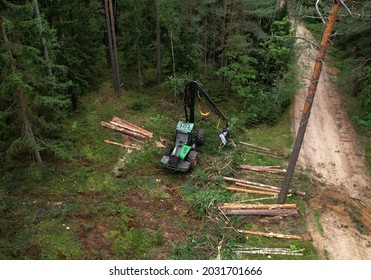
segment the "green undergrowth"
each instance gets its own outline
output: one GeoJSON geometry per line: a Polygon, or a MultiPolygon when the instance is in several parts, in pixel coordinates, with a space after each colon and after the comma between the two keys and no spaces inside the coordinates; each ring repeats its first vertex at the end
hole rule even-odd
{"type": "MultiPolygon", "coordinates": [[[[259,197],[238,195],[226,190],[227,183],[222,180],[222,176],[240,177],[271,184],[280,184],[282,176],[242,172],[238,168],[238,164],[263,165],[286,165],[292,141],[290,134],[290,117],[286,112],[275,125],[263,125],[246,130],[239,119],[238,100],[231,98],[218,104],[230,121],[231,131],[231,142],[221,149],[217,128],[217,119],[211,116],[209,120],[203,120],[197,115],[197,125],[206,130],[206,143],[198,148],[199,156],[197,169],[191,173],[173,173],[165,169],[160,162],[163,151],[162,145],[170,142],[178,120],[185,120],[181,99],[175,102],[172,94],[161,87],[127,92],[119,99],[113,95],[112,89],[105,85],[101,90],[81,98],[80,111],[75,114],[65,126],[66,145],[63,159],[46,158],[42,165],[23,163],[12,163],[0,167],[0,259],[213,259],[266,258],[266,256],[238,256],[233,250],[242,246],[305,248],[304,256],[292,258],[314,259],[316,255],[311,242],[285,241],[254,237],[248,239],[230,228],[265,230],[266,228],[283,233],[300,234],[305,232],[305,209],[306,198],[289,197],[288,202],[297,203],[300,209],[300,217],[266,224],[258,219],[232,218],[228,221],[220,213],[217,206],[221,203],[245,200],[259,197]],[[135,142],[142,150],[129,151],[120,147],[105,144],[104,140],[122,142],[121,135],[100,125],[101,121],[110,121],[114,115],[122,118],[153,132],[155,136],[151,140],[135,142]],[[252,153],[241,141],[266,147],[278,152],[280,159],[252,153]]],[[[293,180],[292,188],[310,193],[312,186],[305,174],[298,173],[293,180]]]]}

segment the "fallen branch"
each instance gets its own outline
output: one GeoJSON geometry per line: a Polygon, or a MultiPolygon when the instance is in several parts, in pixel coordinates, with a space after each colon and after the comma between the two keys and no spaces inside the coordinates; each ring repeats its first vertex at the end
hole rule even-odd
{"type": "Polygon", "coordinates": [[[273,195],[277,193],[267,191],[263,191],[251,190],[238,188],[229,186],[230,187],[226,187],[227,190],[238,192],[254,194],[269,195],[273,195]]]}
{"type": "Polygon", "coordinates": [[[260,172],[264,172],[276,174],[282,174],[282,175],[286,174],[286,170],[284,169],[276,169],[264,167],[257,166],[245,165],[240,165],[239,168],[244,170],[248,170],[260,172]]]}
{"type": "Polygon", "coordinates": [[[105,143],[113,145],[119,146],[123,148],[125,148],[139,150],[142,148],[135,146],[133,146],[129,145],[115,142],[108,140],[104,140],[105,143]]]}
{"type": "Polygon", "coordinates": [[[277,216],[286,217],[289,216],[298,216],[299,214],[297,210],[295,209],[244,209],[240,210],[222,210],[226,216],[277,216]]]}
{"type": "Polygon", "coordinates": [[[301,240],[305,239],[301,236],[293,235],[278,234],[276,233],[270,233],[258,232],[246,230],[238,230],[239,233],[244,233],[242,234],[250,235],[266,237],[284,239],[292,239],[301,240]]]}

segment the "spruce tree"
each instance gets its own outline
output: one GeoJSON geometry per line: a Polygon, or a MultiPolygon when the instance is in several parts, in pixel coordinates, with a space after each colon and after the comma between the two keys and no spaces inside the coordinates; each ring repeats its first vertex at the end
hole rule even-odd
{"type": "Polygon", "coordinates": [[[65,68],[54,64],[55,59],[56,41],[55,34],[41,17],[35,17],[34,11],[35,7],[35,1],[19,1],[15,4],[2,0],[0,12],[0,25],[1,29],[0,44],[0,102],[1,106],[0,121],[1,128],[0,139],[0,151],[3,157],[10,159],[19,156],[31,155],[38,164],[42,162],[41,152],[45,150],[57,152],[57,142],[69,103],[64,93],[66,84],[59,79],[65,75],[65,68]],[[45,46],[49,51],[49,61],[43,55],[42,38],[45,38],[45,46]],[[49,75],[49,68],[53,74],[49,75]]]}

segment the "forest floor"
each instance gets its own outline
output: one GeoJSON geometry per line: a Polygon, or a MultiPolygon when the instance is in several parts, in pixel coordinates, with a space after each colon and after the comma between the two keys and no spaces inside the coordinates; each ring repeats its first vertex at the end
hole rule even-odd
{"type": "MultiPolygon", "coordinates": [[[[353,127],[343,107],[343,101],[333,82],[337,71],[325,63],[317,89],[310,119],[305,136],[299,158],[300,165],[306,169],[322,184],[315,189],[314,195],[309,204],[308,228],[313,238],[315,246],[322,257],[330,259],[371,259],[371,240],[369,235],[371,228],[370,178],[365,164],[364,155],[359,147],[353,127]]],[[[306,47],[300,52],[299,63],[302,70],[302,88],[297,93],[292,108],[293,120],[293,132],[297,131],[300,121],[303,106],[315,56],[315,51],[305,42],[306,47]]],[[[297,36],[305,38],[309,41],[314,41],[311,34],[300,22],[297,26],[297,36]]],[[[302,44],[302,39],[297,43],[302,44]]]]}

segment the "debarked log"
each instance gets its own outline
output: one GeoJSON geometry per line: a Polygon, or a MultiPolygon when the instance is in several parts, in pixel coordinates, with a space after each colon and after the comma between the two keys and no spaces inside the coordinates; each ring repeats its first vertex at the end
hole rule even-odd
{"type": "MultiPolygon", "coordinates": [[[[236,184],[239,183],[238,185],[240,186],[244,186],[242,184],[249,186],[251,186],[251,185],[269,189],[272,191],[275,190],[279,190],[280,192],[281,188],[280,187],[269,185],[264,184],[250,181],[246,180],[233,178],[229,177],[223,177],[223,180],[236,183],[236,184]]],[[[290,189],[289,193],[292,193],[296,195],[303,196],[305,195],[305,192],[299,191],[291,191],[290,189]]]]}
{"type": "Polygon", "coordinates": [[[246,193],[254,194],[269,195],[277,195],[277,193],[276,192],[266,191],[251,190],[247,189],[238,188],[231,186],[225,188],[228,190],[237,192],[246,193]]]}
{"type": "Polygon", "coordinates": [[[240,165],[239,167],[240,169],[254,171],[259,172],[263,172],[275,174],[285,174],[286,172],[286,170],[285,169],[281,169],[269,168],[257,166],[245,165],[240,165]]]}
{"type": "Polygon", "coordinates": [[[274,233],[270,232],[270,233],[259,232],[247,230],[236,230],[239,232],[248,235],[260,236],[265,237],[275,238],[286,239],[290,239],[303,240],[304,238],[304,237],[296,235],[290,235],[274,233]]]}
{"type": "Polygon", "coordinates": [[[226,216],[279,216],[283,217],[290,216],[298,216],[299,214],[297,210],[298,209],[249,209],[229,210],[225,210],[221,209],[226,216]]]}
{"type": "Polygon", "coordinates": [[[251,204],[233,203],[224,203],[219,205],[219,207],[222,209],[230,210],[243,209],[264,209],[268,210],[273,209],[297,209],[297,205],[295,204],[251,204]]]}

